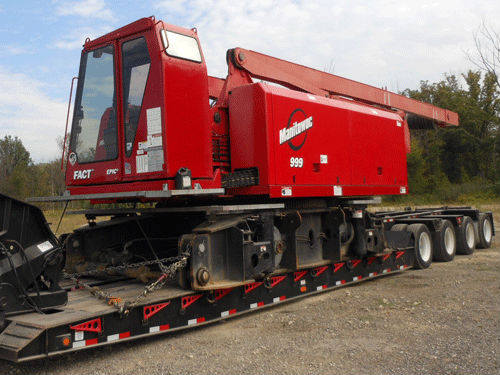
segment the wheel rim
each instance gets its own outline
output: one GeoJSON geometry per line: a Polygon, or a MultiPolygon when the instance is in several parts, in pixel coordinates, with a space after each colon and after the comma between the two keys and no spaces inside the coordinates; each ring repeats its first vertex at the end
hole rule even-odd
{"type": "Polygon", "coordinates": [[[421,257],[424,262],[428,262],[430,260],[431,254],[431,241],[429,236],[427,232],[422,232],[420,235],[418,243],[419,245],[419,252],[421,257]]]}
{"type": "Polygon", "coordinates": [[[444,238],[444,244],[445,250],[448,255],[452,255],[454,251],[455,245],[455,236],[453,231],[452,228],[448,227],[445,229],[444,238]]]}
{"type": "Polygon", "coordinates": [[[466,227],[465,233],[466,237],[466,242],[469,248],[473,248],[474,246],[475,239],[474,236],[474,229],[472,224],[468,223],[466,227]]]}
{"type": "Polygon", "coordinates": [[[485,242],[488,243],[491,241],[492,236],[492,232],[491,223],[489,219],[485,219],[483,222],[483,234],[485,242]]]}
{"type": "Polygon", "coordinates": [[[283,251],[279,248],[282,238],[281,233],[278,228],[275,226],[273,227],[274,243],[274,250],[275,264],[277,267],[280,263],[282,259],[283,255],[283,251]]]}

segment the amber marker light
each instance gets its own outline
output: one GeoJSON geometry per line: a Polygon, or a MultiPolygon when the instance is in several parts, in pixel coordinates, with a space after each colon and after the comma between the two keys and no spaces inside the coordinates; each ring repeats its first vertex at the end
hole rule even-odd
{"type": "Polygon", "coordinates": [[[63,346],[67,347],[70,346],[71,342],[71,339],[68,337],[64,337],[62,340],[62,342],[63,346]]]}

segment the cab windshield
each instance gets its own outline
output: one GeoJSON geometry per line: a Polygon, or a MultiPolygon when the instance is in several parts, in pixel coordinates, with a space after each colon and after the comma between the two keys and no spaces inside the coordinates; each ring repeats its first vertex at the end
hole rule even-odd
{"type": "Polygon", "coordinates": [[[118,155],[117,140],[116,99],[114,72],[114,47],[110,45],[99,49],[85,53],[82,58],[72,126],[71,151],[75,153],[79,163],[85,163],[115,159],[118,155]]]}

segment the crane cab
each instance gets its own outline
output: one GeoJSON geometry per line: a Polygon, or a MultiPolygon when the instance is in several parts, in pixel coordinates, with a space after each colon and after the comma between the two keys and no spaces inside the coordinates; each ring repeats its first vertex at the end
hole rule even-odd
{"type": "Polygon", "coordinates": [[[71,133],[66,174],[66,183],[71,195],[141,190],[165,190],[174,188],[176,174],[181,170],[189,170],[194,183],[204,184],[212,179],[211,136],[209,122],[208,89],[206,66],[196,31],[175,26],[150,18],[144,18],[94,40],[86,39],[82,52],[71,133]]]}

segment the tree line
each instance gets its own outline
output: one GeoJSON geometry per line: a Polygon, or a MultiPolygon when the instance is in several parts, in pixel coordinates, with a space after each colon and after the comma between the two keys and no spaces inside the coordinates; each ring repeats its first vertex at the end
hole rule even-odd
{"type": "Polygon", "coordinates": [[[421,194],[439,190],[445,191],[450,188],[450,184],[459,185],[463,184],[474,185],[488,189],[492,187],[496,192],[500,178],[500,87],[495,73],[470,70],[460,76],[448,75],[442,81],[430,84],[426,81],[422,81],[418,90],[404,90],[406,96],[458,112],[461,126],[437,129],[433,131],[417,130],[412,131],[412,152],[408,156],[408,174],[411,193],[421,194]],[[460,83],[460,77],[464,84],[460,83]]]}
{"type": "MultiPolygon", "coordinates": [[[[406,96],[457,112],[460,119],[460,126],[427,130],[411,130],[411,144],[412,152],[407,156],[410,194],[424,195],[438,192],[446,197],[447,192],[454,191],[453,186],[473,186],[476,190],[489,189],[498,195],[500,176],[500,88],[497,75],[493,71],[470,70],[460,76],[445,74],[443,81],[432,83],[422,81],[419,88],[414,90],[407,89],[401,93],[406,96]]],[[[0,192],[21,199],[31,196],[55,196],[63,194],[65,189],[64,172],[60,169],[61,159],[56,159],[47,163],[35,163],[19,138],[6,135],[0,142],[0,192]]],[[[62,149],[62,142],[59,138],[58,142],[62,149]]]]}
{"type": "Polygon", "coordinates": [[[64,172],[61,168],[61,159],[56,159],[50,162],[38,163],[33,162],[29,153],[19,138],[7,135],[0,139],[0,193],[5,194],[18,199],[24,199],[28,197],[43,196],[55,196],[62,195],[65,190],[65,179],[64,172]]]}

